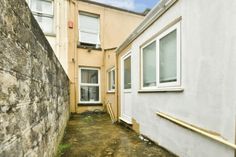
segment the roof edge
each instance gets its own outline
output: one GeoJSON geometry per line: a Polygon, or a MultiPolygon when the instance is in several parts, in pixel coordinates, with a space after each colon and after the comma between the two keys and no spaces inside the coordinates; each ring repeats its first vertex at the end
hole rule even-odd
{"type": "Polygon", "coordinates": [[[100,6],[105,7],[112,9],[121,11],[137,15],[141,16],[145,16],[146,14],[145,13],[141,13],[125,9],[116,7],[114,6],[109,5],[93,1],[89,0],[78,0],[79,2],[83,2],[92,4],[100,6]]]}
{"type": "Polygon", "coordinates": [[[126,39],[116,50],[117,55],[118,54],[123,50],[130,44],[138,37],[149,27],[163,14],[174,4],[179,0],[161,0],[160,2],[156,4],[154,8],[149,12],[141,23],[136,28],[126,39]]]}

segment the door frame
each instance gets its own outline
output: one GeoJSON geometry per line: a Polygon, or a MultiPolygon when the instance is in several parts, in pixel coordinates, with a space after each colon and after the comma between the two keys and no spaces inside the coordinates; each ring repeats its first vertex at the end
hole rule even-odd
{"type": "MultiPolygon", "coordinates": [[[[122,105],[124,101],[124,95],[125,91],[127,93],[131,93],[132,91],[132,74],[131,77],[131,88],[129,89],[124,89],[124,60],[131,56],[131,51],[126,52],[123,56],[122,54],[120,62],[121,63],[120,68],[121,68],[120,73],[121,79],[120,84],[121,82],[120,91],[120,114],[119,119],[129,124],[132,124],[132,117],[129,117],[123,114],[123,108],[122,106],[124,105],[122,105]],[[123,116],[125,116],[128,118],[123,118],[123,116]]],[[[130,103],[131,107],[131,111],[132,110],[132,106],[130,103]]],[[[131,57],[131,62],[132,62],[132,58],[131,57]]]]}

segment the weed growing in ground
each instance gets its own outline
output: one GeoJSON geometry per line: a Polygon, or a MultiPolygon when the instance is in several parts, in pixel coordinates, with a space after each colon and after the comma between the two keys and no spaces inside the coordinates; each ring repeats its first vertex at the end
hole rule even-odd
{"type": "Polygon", "coordinates": [[[71,144],[60,144],[58,147],[57,157],[60,157],[65,151],[71,147],[71,144]]]}
{"type": "Polygon", "coordinates": [[[93,117],[91,116],[86,116],[84,119],[85,122],[90,123],[94,121],[93,117]]]}

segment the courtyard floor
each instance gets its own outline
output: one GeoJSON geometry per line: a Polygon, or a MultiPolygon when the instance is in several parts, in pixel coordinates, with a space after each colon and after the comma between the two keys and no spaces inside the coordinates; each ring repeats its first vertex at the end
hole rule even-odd
{"type": "Polygon", "coordinates": [[[137,134],[128,128],[122,125],[118,124],[112,124],[108,114],[102,113],[86,113],[84,114],[79,114],[71,115],[63,140],[59,147],[58,156],[65,157],[175,157],[174,155],[153,143],[153,142],[140,138],[137,134]]]}

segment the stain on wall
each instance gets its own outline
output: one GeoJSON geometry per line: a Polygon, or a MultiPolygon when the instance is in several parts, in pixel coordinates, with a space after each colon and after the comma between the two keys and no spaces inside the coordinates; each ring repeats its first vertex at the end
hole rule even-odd
{"type": "Polygon", "coordinates": [[[14,157],[17,156],[43,157],[54,156],[56,153],[58,145],[63,135],[69,116],[69,80],[53,51],[36,21],[30,11],[25,1],[19,0],[1,0],[0,3],[0,156],[14,157]]]}

